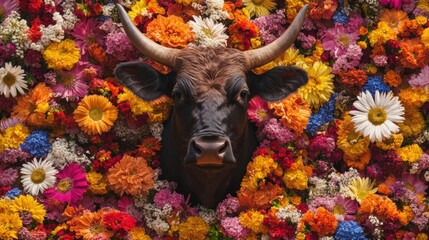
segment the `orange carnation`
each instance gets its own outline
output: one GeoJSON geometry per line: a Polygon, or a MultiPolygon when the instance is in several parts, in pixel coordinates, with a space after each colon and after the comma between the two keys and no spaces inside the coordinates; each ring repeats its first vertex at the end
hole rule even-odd
{"type": "Polygon", "coordinates": [[[332,235],[331,234],[335,233],[338,223],[335,216],[330,212],[324,208],[323,207],[319,207],[316,212],[314,212],[310,210],[305,213],[302,218],[301,221],[298,226],[298,231],[302,231],[306,225],[310,226],[313,231],[318,232],[316,233],[320,236],[332,235]]]}
{"type": "Polygon", "coordinates": [[[302,133],[306,127],[309,120],[311,114],[311,110],[307,102],[302,99],[298,93],[293,93],[283,100],[278,102],[268,103],[268,107],[273,110],[275,115],[279,117],[284,126],[289,128],[293,130],[298,133],[302,133]]]}
{"type": "Polygon", "coordinates": [[[122,196],[125,193],[135,196],[141,194],[146,194],[154,185],[154,170],[148,166],[147,161],[140,157],[135,158],[128,155],[124,155],[122,159],[112,167],[108,170],[107,178],[110,186],[114,192],[122,196]]]}
{"type": "Polygon", "coordinates": [[[157,18],[148,24],[146,36],[155,41],[166,47],[179,48],[186,48],[188,44],[194,40],[194,34],[191,30],[189,26],[184,22],[182,18],[173,15],[166,17],[158,14],[157,18]]]}

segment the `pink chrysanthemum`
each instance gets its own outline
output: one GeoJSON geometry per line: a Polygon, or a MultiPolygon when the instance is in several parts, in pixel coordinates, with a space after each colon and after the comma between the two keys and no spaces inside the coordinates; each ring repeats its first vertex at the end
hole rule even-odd
{"type": "Polygon", "coordinates": [[[5,19],[10,15],[12,11],[17,11],[18,13],[19,7],[19,1],[13,0],[0,0],[0,20],[4,20],[5,19]]]}
{"type": "Polygon", "coordinates": [[[240,223],[238,217],[227,217],[221,220],[221,226],[222,230],[226,235],[235,239],[243,239],[249,232],[249,230],[243,227],[240,223]]]}
{"type": "Polygon", "coordinates": [[[259,126],[263,125],[267,120],[271,118],[272,114],[268,108],[267,102],[258,96],[256,96],[249,101],[249,106],[247,111],[248,115],[250,121],[254,122],[259,126]]]}
{"type": "Polygon", "coordinates": [[[82,76],[83,70],[85,67],[85,63],[79,62],[69,71],[65,71],[60,73],[58,78],[56,82],[51,88],[54,92],[54,96],[63,98],[69,101],[73,101],[77,99],[77,98],[81,98],[87,95],[89,86],[83,78],[82,76]]]}
{"type": "Polygon", "coordinates": [[[56,175],[57,181],[55,187],[45,190],[44,194],[49,198],[53,198],[58,200],[61,202],[66,202],[70,204],[74,204],[75,203],[82,198],[84,194],[88,189],[89,185],[86,179],[86,175],[83,168],[77,163],[72,163],[66,167],[56,175]]]}
{"type": "Polygon", "coordinates": [[[357,31],[349,32],[345,26],[341,25],[336,25],[335,27],[328,29],[322,37],[322,45],[325,50],[330,52],[331,56],[336,59],[345,54],[346,54],[347,50],[350,45],[354,43],[358,40],[359,36],[357,31]]]}

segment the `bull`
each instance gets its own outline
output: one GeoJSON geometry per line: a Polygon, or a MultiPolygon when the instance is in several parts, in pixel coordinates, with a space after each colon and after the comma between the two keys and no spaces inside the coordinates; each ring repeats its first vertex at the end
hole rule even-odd
{"type": "Polygon", "coordinates": [[[308,78],[306,72],[300,68],[289,66],[279,66],[260,75],[253,73],[252,69],[272,61],[292,45],[299,32],[307,10],[307,6],[303,7],[283,35],[271,43],[261,48],[244,51],[223,47],[196,47],[181,49],[168,48],[154,42],[141,33],[129,18],[122,6],[118,5],[118,12],[125,31],[130,40],[143,55],[172,69],[169,74],[162,74],[144,62],[129,62],[117,64],[115,75],[122,83],[139,97],[145,100],[153,100],[166,94],[175,100],[170,117],[164,124],[161,143],[163,147],[160,153],[161,168],[163,177],[170,181],[178,182],[178,191],[186,195],[190,194],[192,201],[213,209],[228,193],[234,193],[239,189],[242,178],[246,172],[246,167],[258,143],[254,125],[247,120],[247,109],[249,100],[257,95],[268,101],[279,101],[307,82],[308,78]]]}

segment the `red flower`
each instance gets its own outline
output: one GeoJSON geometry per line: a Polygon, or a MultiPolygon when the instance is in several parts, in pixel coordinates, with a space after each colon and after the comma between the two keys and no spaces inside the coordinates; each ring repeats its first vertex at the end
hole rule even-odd
{"type": "Polygon", "coordinates": [[[136,220],[132,217],[126,213],[122,212],[112,212],[104,215],[103,218],[104,224],[110,229],[116,231],[123,231],[127,232],[134,228],[136,224],[136,220]]]}
{"type": "Polygon", "coordinates": [[[41,38],[42,34],[40,31],[40,24],[41,22],[39,18],[36,18],[33,22],[33,23],[30,29],[29,30],[28,35],[29,39],[33,42],[37,42],[41,38]]]}

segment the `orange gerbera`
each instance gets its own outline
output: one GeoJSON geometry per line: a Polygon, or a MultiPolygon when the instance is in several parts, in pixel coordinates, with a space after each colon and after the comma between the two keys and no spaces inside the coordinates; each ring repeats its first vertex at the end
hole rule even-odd
{"type": "Polygon", "coordinates": [[[144,194],[151,189],[154,185],[154,170],[148,166],[146,160],[140,157],[132,157],[128,155],[124,155],[122,159],[112,167],[108,170],[107,178],[110,186],[114,192],[122,196],[125,193],[135,196],[140,194],[144,194]]]}
{"type": "Polygon", "coordinates": [[[16,105],[12,108],[12,116],[19,118],[25,121],[29,125],[39,127],[43,126],[47,126],[50,122],[46,117],[46,113],[49,109],[49,105],[48,103],[51,98],[53,94],[53,91],[43,83],[39,83],[35,88],[29,91],[27,95],[22,96],[18,97],[18,101],[16,105]]]}
{"type": "Polygon", "coordinates": [[[412,69],[421,68],[428,64],[429,60],[429,51],[426,51],[425,46],[420,40],[419,38],[414,38],[416,39],[406,39],[402,41],[401,42],[401,47],[402,51],[401,52],[402,56],[400,59],[400,61],[403,67],[412,69]]]}
{"type": "Polygon", "coordinates": [[[194,34],[191,30],[189,26],[184,22],[182,18],[173,15],[166,17],[159,15],[158,14],[157,18],[148,24],[146,36],[164,46],[168,47],[179,48],[183,48],[187,47],[188,43],[194,41],[194,34]]]}
{"type": "Polygon", "coordinates": [[[386,22],[391,29],[392,29],[397,33],[399,33],[403,31],[405,26],[405,23],[408,19],[407,13],[401,10],[397,9],[385,9],[381,15],[379,20],[382,21],[386,22]]]}
{"type": "Polygon", "coordinates": [[[298,133],[302,133],[306,127],[309,120],[311,114],[311,110],[307,102],[302,99],[298,93],[293,93],[283,100],[278,102],[268,103],[268,107],[273,110],[275,115],[279,117],[284,126],[293,130],[298,133]]]}
{"type": "Polygon", "coordinates": [[[103,133],[109,131],[113,124],[117,118],[118,113],[117,109],[106,97],[97,95],[91,95],[83,98],[79,105],[74,112],[74,118],[80,128],[86,133],[90,135],[103,133]]]}
{"type": "Polygon", "coordinates": [[[81,215],[75,218],[71,221],[74,223],[70,228],[72,231],[76,232],[76,235],[83,238],[84,240],[95,239],[95,238],[102,239],[108,239],[114,235],[113,231],[109,231],[103,223],[103,218],[101,213],[97,212],[91,212],[87,210],[81,215]]]}
{"type": "Polygon", "coordinates": [[[311,227],[311,230],[316,231],[319,236],[323,236],[330,235],[334,233],[337,227],[338,223],[335,216],[330,212],[324,208],[323,207],[319,207],[316,212],[314,212],[310,210],[305,213],[302,218],[298,226],[298,231],[302,231],[306,226],[307,225],[311,227]]]}

